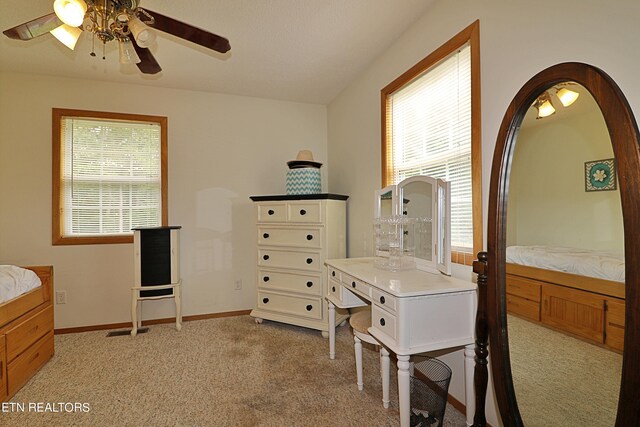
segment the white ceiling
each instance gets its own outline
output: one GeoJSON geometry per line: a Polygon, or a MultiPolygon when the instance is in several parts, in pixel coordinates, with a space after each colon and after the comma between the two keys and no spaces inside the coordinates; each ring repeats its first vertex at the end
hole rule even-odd
{"type": "MultiPolygon", "coordinates": [[[[0,71],[22,72],[233,94],[310,103],[327,104],[377,56],[387,48],[414,22],[425,13],[433,0],[198,0],[185,1],[164,0],[140,0],[140,6],[228,38],[231,44],[231,52],[222,55],[158,31],[157,43],[151,49],[164,71],[154,76],[141,75],[134,65],[119,65],[117,43],[107,43],[106,60],[101,60],[102,44],[96,40],[96,57],[90,57],[92,39],[85,30],[74,51],[69,50],[49,34],[30,41],[14,41],[0,34],[0,71]]],[[[2,0],[0,7],[0,31],[52,12],[53,0],[2,0]]]]}

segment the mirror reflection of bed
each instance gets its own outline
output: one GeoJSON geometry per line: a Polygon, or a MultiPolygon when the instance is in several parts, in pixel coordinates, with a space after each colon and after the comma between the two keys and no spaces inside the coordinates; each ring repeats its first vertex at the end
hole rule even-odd
{"type": "MultiPolygon", "coordinates": [[[[536,120],[537,109],[531,107],[523,121],[515,147],[510,177],[507,216],[507,299],[509,346],[514,385],[522,418],[526,426],[569,425],[614,425],[621,374],[624,327],[624,254],[622,212],[618,190],[586,191],[585,163],[614,157],[604,118],[589,92],[577,85],[569,85],[570,89],[580,94],[574,104],[564,108],[556,99],[556,114],[536,120]]],[[[554,86],[547,91],[553,98],[560,86],[554,86]]]]}

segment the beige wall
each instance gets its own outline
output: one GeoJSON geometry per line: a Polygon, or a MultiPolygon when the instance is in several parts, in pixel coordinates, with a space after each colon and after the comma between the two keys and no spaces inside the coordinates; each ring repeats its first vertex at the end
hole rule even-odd
{"type": "MultiPolygon", "coordinates": [[[[609,251],[619,253],[624,253],[622,213],[619,190],[592,192],[585,192],[584,162],[612,158],[613,152],[604,119],[593,100],[594,109],[564,118],[552,116],[541,120],[535,120],[533,125],[521,128],[515,148],[510,178],[507,226],[507,245],[538,245],[561,246],[609,251]]],[[[588,101],[588,94],[584,94],[576,103],[588,101]]]]}
{"type": "MultiPolygon", "coordinates": [[[[1,73],[0,81],[0,262],[25,265],[52,264],[55,269],[55,288],[67,291],[67,305],[55,305],[55,328],[62,328],[130,321],[130,293],[133,277],[133,244],[107,245],[51,246],[51,107],[159,115],[168,117],[169,179],[169,223],[183,226],[181,237],[181,271],[183,282],[183,314],[190,315],[251,309],[255,302],[255,220],[250,195],[285,193],[286,161],[293,159],[301,148],[311,149],[317,160],[326,164],[326,107],[245,97],[46,77],[1,73]],[[234,290],[235,280],[243,280],[243,290],[234,290]]],[[[171,300],[143,302],[143,318],[172,317],[174,312],[171,300]]]]}
{"type": "MultiPolygon", "coordinates": [[[[567,0],[562,2],[543,0],[533,2],[498,0],[436,0],[427,13],[374,62],[328,106],[328,152],[331,169],[329,184],[330,190],[350,195],[349,216],[349,256],[371,255],[370,219],[373,211],[373,191],[381,186],[380,147],[380,89],[475,20],[480,19],[483,169],[483,212],[487,211],[489,181],[492,157],[499,126],[508,105],[516,93],[528,79],[541,70],[557,63],[569,61],[585,62],[603,69],[618,83],[636,113],[640,110],[640,82],[637,78],[640,61],[634,53],[640,33],[636,20],[640,12],[640,4],[635,0],[618,0],[607,2],[596,0],[567,0]]],[[[461,374],[462,351],[450,355],[450,364],[455,368],[450,392],[464,402],[461,374]]],[[[453,274],[470,277],[470,269],[459,269],[453,274]]],[[[489,419],[495,426],[496,418],[489,404],[489,419]]]]}

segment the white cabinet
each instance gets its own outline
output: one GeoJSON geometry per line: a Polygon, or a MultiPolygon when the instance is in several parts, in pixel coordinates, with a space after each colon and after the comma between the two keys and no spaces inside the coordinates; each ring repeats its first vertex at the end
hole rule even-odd
{"type": "MultiPolygon", "coordinates": [[[[323,271],[325,260],[331,258],[344,258],[346,254],[346,196],[322,193],[310,195],[264,196],[251,196],[256,205],[257,228],[257,306],[250,314],[259,322],[265,319],[321,330],[325,336],[328,330],[328,320],[325,296],[327,292],[327,278],[323,271]]],[[[345,312],[343,316],[338,313],[338,323],[347,317],[345,312]]]]}

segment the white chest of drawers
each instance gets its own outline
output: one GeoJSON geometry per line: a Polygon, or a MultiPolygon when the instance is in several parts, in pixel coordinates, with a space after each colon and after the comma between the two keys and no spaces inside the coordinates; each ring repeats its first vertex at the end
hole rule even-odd
{"type": "MultiPolygon", "coordinates": [[[[265,319],[320,330],[324,336],[328,336],[328,317],[325,296],[327,292],[327,282],[324,266],[324,259],[346,257],[346,196],[322,193],[313,195],[283,196],[251,196],[256,205],[257,225],[257,306],[251,313],[258,323],[265,319]]],[[[337,313],[338,323],[347,317],[337,313]]]]}

